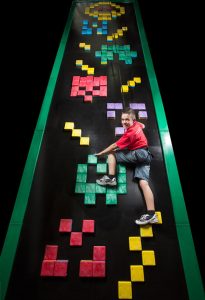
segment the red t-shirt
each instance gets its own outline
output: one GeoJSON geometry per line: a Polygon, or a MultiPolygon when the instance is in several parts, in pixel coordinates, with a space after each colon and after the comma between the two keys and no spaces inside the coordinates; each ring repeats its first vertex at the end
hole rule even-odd
{"type": "Polygon", "coordinates": [[[133,125],[128,128],[120,139],[116,142],[117,146],[121,149],[127,148],[130,150],[134,150],[139,148],[146,147],[148,146],[147,139],[144,134],[143,130],[143,124],[139,123],[140,122],[135,121],[133,125]]]}

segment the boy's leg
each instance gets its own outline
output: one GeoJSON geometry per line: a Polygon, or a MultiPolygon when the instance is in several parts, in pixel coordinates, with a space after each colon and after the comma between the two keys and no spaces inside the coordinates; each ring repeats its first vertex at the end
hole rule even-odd
{"type": "Polygon", "coordinates": [[[114,154],[112,153],[111,152],[108,156],[108,163],[109,175],[113,176],[111,177],[115,176],[116,172],[116,159],[114,154]]]}
{"type": "Polygon", "coordinates": [[[115,179],[116,169],[116,159],[114,154],[112,153],[111,152],[108,156],[108,175],[105,175],[101,178],[96,180],[96,183],[103,186],[116,186],[117,184],[116,177],[115,179]]]}
{"type": "Polygon", "coordinates": [[[140,179],[139,181],[139,185],[143,193],[146,205],[148,211],[155,211],[155,209],[154,198],[153,193],[150,187],[148,182],[146,180],[140,179]]]}

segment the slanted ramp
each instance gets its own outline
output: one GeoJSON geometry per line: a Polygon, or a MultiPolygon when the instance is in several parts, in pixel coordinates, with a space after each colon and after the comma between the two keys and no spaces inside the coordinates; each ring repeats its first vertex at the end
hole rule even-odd
{"type": "Polygon", "coordinates": [[[149,298],[161,300],[202,300],[204,296],[202,284],[177,169],[165,114],[147,42],[137,1],[106,2],[73,1],[46,92],[39,118],[35,130],[5,242],[0,258],[1,298],[8,300],[80,299],[89,300],[137,299],[144,300],[149,298]],[[132,170],[121,165],[117,165],[118,188],[107,188],[96,185],[96,179],[107,171],[107,158],[97,158],[93,154],[109,145],[123,133],[120,121],[121,110],[128,106],[135,110],[138,117],[145,125],[145,130],[154,158],[152,162],[150,183],[154,193],[159,223],[142,227],[135,225],[134,220],[146,208],[140,191],[132,176],[132,170]]]}

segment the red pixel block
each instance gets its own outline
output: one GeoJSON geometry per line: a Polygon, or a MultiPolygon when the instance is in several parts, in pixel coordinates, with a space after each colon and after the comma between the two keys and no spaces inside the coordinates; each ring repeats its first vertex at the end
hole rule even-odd
{"type": "Polygon", "coordinates": [[[46,245],[44,256],[44,260],[56,260],[57,257],[58,247],[57,245],[46,245]]]}
{"type": "Polygon", "coordinates": [[[93,261],[93,277],[105,277],[106,272],[105,271],[106,267],[105,269],[105,261],[93,261]]]}
{"type": "Polygon", "coordinates": [[[67,276],[68,260],[56,260],[55,262],[53,276],[63,277],[67,276]]]}
{"type": "Polygon", "coordinates": [[[93,260],[98,261],[105,261],[106,259],[106,246],[94,246],[93,249],[93,260]]]}
{"type": "Polygon", "coordinates": [[[82,246],[82,232],[71,232],[70,239],[70,246],[82,246]]]}
{"type": "Polygon", "coordinates": [[[53,276],[55,261],[56,260],[43,260],[42,263],[40,275],[43,276],[53,276]]]}
{"type": "Polygon", "coordinates": [[[83,220],[82,231],[82,232],[87,233],[93,233],[94,231],[95,221],[93,220],[83,220]]]}
{"type": "Polygon", "coordinates": [[[92,95],[86,95],[88,96],[84,96],[84,102],[92,102],[93,98],[92,95]]]}
{"type": "Polygon", "coordinates": [[[91,260],[82,260],[80,261],[80,265],[79,276],[82,277],[92,277],[93,275],[93,261],[91,260]]]}
{"type": "Polygon", "coordinates": [[[59,232],[71,232],[72,228],[72,219],[61,219],[60,222],[59,228],[59,232]]]}

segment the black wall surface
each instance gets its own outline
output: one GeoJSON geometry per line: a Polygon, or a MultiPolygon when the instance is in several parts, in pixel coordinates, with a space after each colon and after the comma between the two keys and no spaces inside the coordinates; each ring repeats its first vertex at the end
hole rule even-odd
{"type": "MultiPolygon", "coordinates": [[[[179,5],[177,1],[140,1],[139,3],[146,33],[166,114],[183,191],[200,267],[203,279],[205,277],[204,258],[205,248],[204,244],[203,223],[204,213],[202,207],[204,198],[203,191],[203,179],[204,153],[202,145],[203,137],[202,125],[203,119],[203,112],[202,108],[204,96],[200,70],[203,58],[200,54],[202,39],[202,20],[200,16],[200,8],[192,5],[192,7],[179,5]]],[[[0,247],[1,249],[15,200],[31,141],[49,78],[71,5],[65,2],[51,3],[47,6],[31,1],[26,5],[16,3],[11,5],[5,4],[2,9],[2,14],[5,18],[1,27],[1,59],[1,96],[1,175],[0,228],[1,232],[0,247]]]]}

